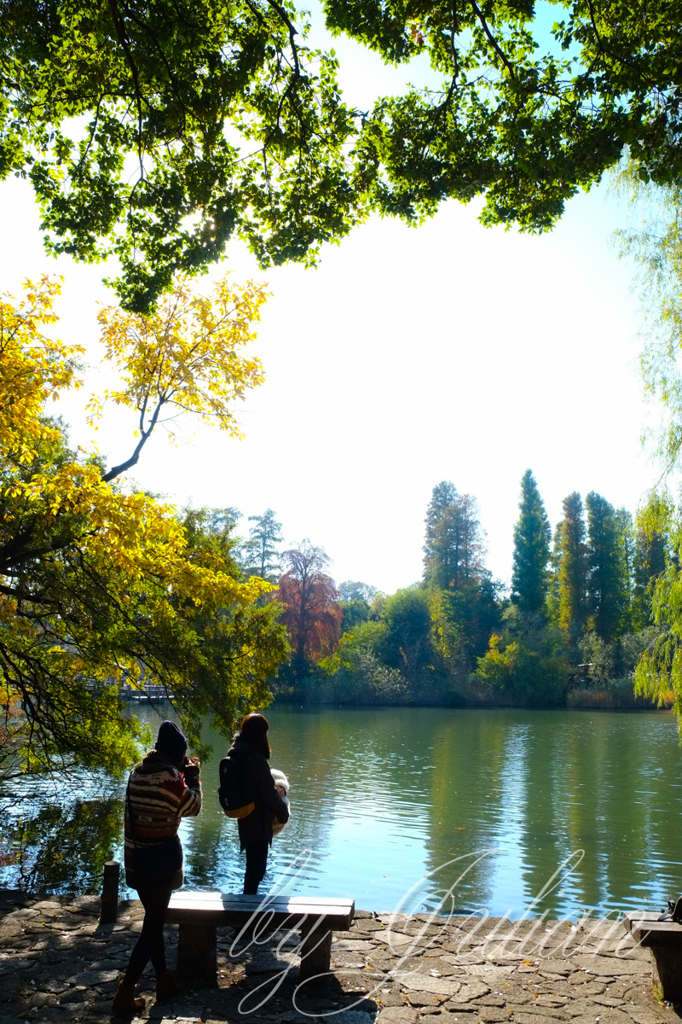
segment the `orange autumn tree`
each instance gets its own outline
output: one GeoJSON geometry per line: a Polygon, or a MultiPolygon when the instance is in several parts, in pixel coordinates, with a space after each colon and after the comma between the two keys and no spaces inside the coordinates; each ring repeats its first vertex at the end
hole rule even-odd
{"type": "Polygon", "coordinates": [[[36,285],[27,283],[24,301],[0,300],[0,705],[4,711],[0,736],[0,773],[6,780],[20,773],[85,764],[120,770],[135,756],[142,734],[135,718],[124,716],[118,685],[124,679],[141,686],[148,680],[162,683],[172,695],[192,743],[198,743],[201,720],[207,716],[227,736],[244,709],[269,698],[264,682],[286,655],[286,639],[274,609],[258,599],[274,588],[256,577],[244,582],[230,553],[229,536],[212,537],[199,513],[180,519],[173,507],[125,486],[123,478],[159,424],[182,413],[194,414],[239,437],[233,404],[262,381],[261,363],[241,351],[252,340],[265,292],[254,284],[238,289],[221,280],[210,298],[193,295],[181,279],[151,317],[104,308],[100,315],[105,358],[121,376],[119,387],[91,400],[91,416],[101,416],[107,399],[135,411],[137,434],[129,456],[109,469],[96,452],[71,447],[63,422],[50,416],[50,403],[79,386],[80,347],[50,338],[60,284],[44,278],[36,285]]]}
{"type": "Polygon", "coordinates": [[[331,577],[324,571],[330,560],[322,549],[311,544],[309,540],[304,540],[298,548],[283,552],[281,557],[287,569],[278,582],[279,588],[277,599],[282,608],[280,618],[287,628],[292,649],[291,672],[295,681],[300,681],[321,658],[329,656],[339,643],[343,612],[338,602],[339,594],[331,577]]]}

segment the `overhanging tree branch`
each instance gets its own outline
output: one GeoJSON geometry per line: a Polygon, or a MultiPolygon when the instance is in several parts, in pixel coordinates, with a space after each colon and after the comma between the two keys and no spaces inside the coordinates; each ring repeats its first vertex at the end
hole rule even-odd
{"type": "Polygon", "coordinates": [[[139,73],[125,28],[125,22],[119,11],[115,0],[109,0],[109,6],[113,21],[120,43],[124,50],[133,78],[138,119],[138,158],[140,170],[140,180],[144,180],[143,142],[142,125],[143,121],[142,108],[142,92],[139,73]]]}
{"type": "Polygon", "coordinates": [[[484,32],[495,52],[503,63],[507,70],[511,78],[516,79],[515,69],[500,47],[490,29],[486,19],[475,0],[470,0],[471,5],[474,12],[482,27],[484,32]]]}

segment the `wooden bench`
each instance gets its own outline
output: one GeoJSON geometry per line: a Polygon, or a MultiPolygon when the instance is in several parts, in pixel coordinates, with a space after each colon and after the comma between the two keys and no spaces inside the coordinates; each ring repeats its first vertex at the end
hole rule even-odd
{"type": "Polygon", "coordinates": [[[634,940],[643,947],[650,949],[654,959],[654,984],[659,986],[662,998],[674,1004],[682,1002],[682,925],[669,921],[659,921],[660,913],[637,912],[625,915],[623,924],[634,940]]]}
{"type": "Polygon", "coordinates": [[[173,894],[166,916],[166,922],[179,924],[177,972],[179,977],[187,981],[215,986],[217,982],[217,928],[223,924],[241,928],[247,925],[255,929],[259,947],[268,930],[283,928],[300,930],[302,940],[300,978],[304,980],[330,971],[331,938],[334,930],[348,930],[354,916],[354,900],[311,896],[250,896],[212,892],[179,891],[173,894]]]}

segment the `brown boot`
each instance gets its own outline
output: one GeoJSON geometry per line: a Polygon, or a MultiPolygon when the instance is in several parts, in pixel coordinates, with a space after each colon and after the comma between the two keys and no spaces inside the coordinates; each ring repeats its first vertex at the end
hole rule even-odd
{"type": "Polygon", "coordinates": [[[156,998],[158,1002],[165,1002],[171,999],[182,991],[183,987],[179,984],[171,970],[167,970],[157,977],[156,990],[156,998]]]}
{"type": "Polygon", "coordinates": [[[145,997],[136,997],[135,992],[136,986],[127,986],[122,979],[112,1003],[112,1013],[117,1014],[134,1014],[145,1009],[145,997]]]}

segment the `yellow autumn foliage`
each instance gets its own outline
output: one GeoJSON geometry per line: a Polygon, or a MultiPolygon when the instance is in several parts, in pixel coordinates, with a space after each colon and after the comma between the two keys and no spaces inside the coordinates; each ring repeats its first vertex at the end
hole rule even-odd
{"type": "MultiPolygon", "coordinates": [[[[124,387],[106,391],[102,398],[135,410],[140,416],[140,435],[168,405],[178,411],[196,413],[236,436],[242,436],[231,407],[234,400],[243,398],[247,389],[259,385],[264,380],[260,360],[242,356],[240,349],[255,339],[253,323],[260,319],[260,308],[267,298],[264,287],[250,284],[244,289],[233,289],[226,278],[217,284],[211,298],[192,294],[186,282],[180,280],[172,294],[161,300],[155,312],[146,317],[126,312],[118,307],[105,307],[99,315],[106,360],[114,364],[121,374],[124,387]]],[[[96,397],[91,400],[92,420],[101,415],[102,401],[96,397]]]]}
{"type": "Polygon", "coordinates": [[[273,587],[256,577],[244,582],[230,556],[229,536],[210,537],[200,513],[193,514],[191,530],[172,506],[122,487],[119,481],[165,414],[191,413],[239,435],[232,404],[263,379],[259,361],[240,352],[251,341],[265,293],[258,285],[235,289],[220,281],[211,298],[193,296],[183,281],[150,318],[105,308],[99,313],[105,355],[122,373],[121,387],[91,401],[92,414],[99,415],[107,398],[137,411],[139,435],[129,460],[107,471],[96,453],[70,450],[61,422],[49,418],[48,403],[81,383],[77,375],[82,348],[53,340],[44,330],[57,320],[53,307],[60,285],[43,277],[18,304],[6,298],[0,304],[0,700],[6,712],[0,734],[0,769],[8,773],[71,763],[100,764],[120,769],[134,756],[140,733],[135,721],[123,716],[118,686],[121,680],[162,682],[173,693],[187,730],[196,741],[204,715],[227,735],[244,710],[269,699],[265,681],[286,654],[286,642],[273,610],[259,599],[273,587]]]}
{"type": "Polygon", "coordinates": [[[27,281],[25,300],[16,305],[6,299],[0,298],[0,435],[0,449],[4,455],[22,464],[35,459],[39,443],[56,436],[57,432],[45,422],[43,410],[48,399],[56,400],[63,389],[81,386],[75,375],[79,357],[85,352],[81,346],[64,344],[42,333],[40,329],[56,322],[57,316],[53,310],[53,301],[60,291],[60,283],[43,277],[37,286],[27,281]]]}

